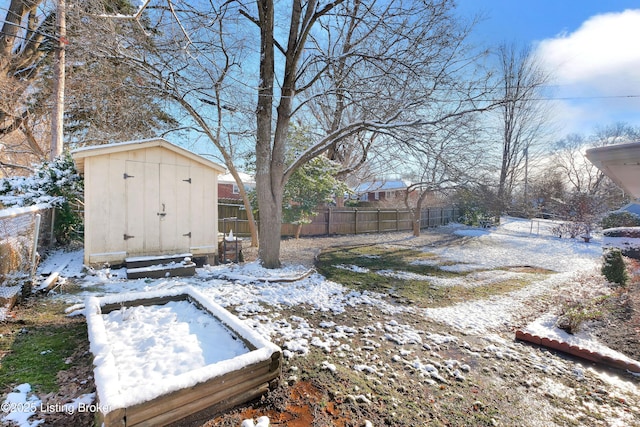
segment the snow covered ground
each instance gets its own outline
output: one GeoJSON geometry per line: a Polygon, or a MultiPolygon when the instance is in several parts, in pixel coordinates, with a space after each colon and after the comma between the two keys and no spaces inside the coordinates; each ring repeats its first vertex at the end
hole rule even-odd
{"type": "MultiPolygon", "coordinates": [[[[301,265],[289,265],[277,271],[263,269],[255,262],[242,265],[209,266],[198,270],[195,277],[127,280],[123,269],[103,269],[82,273],[82,255],[79,251],[70,262],[66,258],[61,277],[72,277],[81,288],[79,292],[70,293],[65,290],[64,279],[56,297],[69,303],[69,315],[81,314],[85,298],[127,292],[144,292],[193,286],[224,307],[231,307],[236,314],[256,330],[280,345],[289,360],[305,356],[312,347],[322,348],[327,353],[351,354],[355,351],[347,339],[363,332],[329,319],[314,325],[302,315],[286,317],[280,315],[279,310],[303,304],[311,308],[310,313],[326,313],[330,318],[355,307],[369,307],[392,318],[395,314],[410,313],[446,325],[460,334],[440,334],[421,331],[416,327],[393,321],[375,322],[368,326],[369,332],[397,345],[398,351],[393,360],[409,364],[437,382],[453,378],[462,381],[472,368],[454,359],[438,366],[418,358],[411,359],[411,345],[434,346],[449,342],[463,343],[466,335],[481,335],[489,344],[483,350],[485,357],[518,358],[511,345],[513,328],[522,326],[523,313],[532,314],[532,301],[539,296],[580,284],[581,277],[599,269],[602,249],[598,235],[589,244],[580,240],[560,239],[550,235],[550,222],[505,218],[499,227],[483,230],[454,225],[455,233],[466,238],[454,245],[427,249],[436,256],[429,263],[448,271],[473,272],[464,278],[464,286],[473,286],[476,281],[485,284],[518,273],[499,269],[506,267],[535,267],[557,272],[516,291],[484,300],[470,301],[448,307],[422,309],[390,303],[385,296],[369,292],[358,292],[331,281],[316,273],[297,281],[281,281],[302,275],[305,270],[301,265]]],[[[602,375],[602,380],[614,385],[637,405],[640,400],[640,389],[636,383],[602,375]]],[[[352,368],[368,375],[385,376],[378,365],[370,363],[355,363],[352,368]]],[[[459,286],[462,279],[438,279],[425,276],[420,278],[434,286],[459,286]]],[[[548,316],[533,325],[538,333],[543,329],[552,334],[558,334],[548,316]]],[[[154,333],[141,330],[121,332],[127,336],[135,335],[146,346],[154,333]]],[[[597,344],[587,335],[562,337],[581,345],[597,344]]],[[[40,267],[41,271],[51,270],[50,265],[69,255],[62,253],[49,257],[40,267]]],[[[186,343],[178,341],[162,343],[167,352],[180,351],[186,343]]],[[[612,414],[610,425],[628,425],[624,414],[612,414]]],[[[389,271],[384,274],[402,278],[410,273],[389,271]]],[[[563,367],[545,365],[545,369],[567,370],[563,367]]],[[[325,369],[335,369],[335,365],[326,360],[325,369]]],[[[37,411],[29,414],[29,419],[38,419],[37,411]]],[[[369,351],[375,351],[377,345],[372,340],[369,351]]],[[[358,272],[357,266],[340,266],[358,272]]],[[[166,321],[157,313],[157,323],[166,321]]],[[[534,364],[534,356],[528,356],[530,364],[534,364]]],[[[22,425],[37,425],[27,420],[22,425]]]]}

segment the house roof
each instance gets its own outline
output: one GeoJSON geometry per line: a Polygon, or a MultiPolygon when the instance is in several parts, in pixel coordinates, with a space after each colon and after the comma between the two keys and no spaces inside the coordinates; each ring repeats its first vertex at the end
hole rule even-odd
{"type": "Polygon", "coordinates": [[[387,180],[383,181],[378,181],[366,182],[359,185],[353,191],[358,194],[371,192],[382,191],[403,190],[407,188],[411,183],[407,181],[401,180],[387,180]]]}
{"type": "Polygon", "coordinates": [[[620,208],[616,211],[613,212],[627,212],[640,216],[640,203],[636,202],[632,202],[620,208]]]}
{"type": "MultiPolygon", "coordinates": [[[[228,172],[218,177],[218,184],[237,184],[231,173],[228,172]]],[[[250,175],[242,172],[238,172],[239,175],[242,181],[245,186],[255,186],[255,182],[254,177],[250,175]]]]}
{"type": "Polygon", "coordinates": [[[222,166],[162,138],[152,138],[148,139],[122,142],[110,144],[91,146],[76,149],[72,151],[72,156],[80,173],[84,173],[84,158],[128,151],[156,147],[162,147],[177,153],[194,161],[216,170],[220,175],[227,170],[222,166]]]}
{"type": "Polygon", "coordinates": [[[588,149],[585,156],[599,169],[625,191],[636,198],[640,197],[640,143],[636,142],[588,149]]]}

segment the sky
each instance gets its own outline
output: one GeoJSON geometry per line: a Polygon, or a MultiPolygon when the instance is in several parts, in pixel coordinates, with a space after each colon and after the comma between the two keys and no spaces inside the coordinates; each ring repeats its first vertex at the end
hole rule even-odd
{"type": "MultiPolygon", "coordinates": [[[[640,48],[637,43],[640,38],[640,3],[636,0],[457,0],[457,11],[462,17],[483,16],[472,34],[474,43],[491,47],[503,42],[531,46],[548,68],[553,77],[544,95],[552,100],[548,104],[555,119],[553,137],[559,139],[569,133],[579,133],[588,137],[597,128],[621,122],[640,127],[640,48]]],[[[0,9],[7,8],[8,0],[0,0],[0,9]]]]}
{"type": "Polygon", "coordinates": [[[469,17],[480,14],[483,18],[471,36],[477,44],[495,45],[505,43],[531,47],[553,76],[545,96],[555,99],[550,103],[556,122],[556,135],[563,136],[569,133],[591,134],[597,128],[620,122],[640,127],[640,48],[637,43],[640,38],[640,2],[627,0],[457,0],[460,15],[469,17]]]}

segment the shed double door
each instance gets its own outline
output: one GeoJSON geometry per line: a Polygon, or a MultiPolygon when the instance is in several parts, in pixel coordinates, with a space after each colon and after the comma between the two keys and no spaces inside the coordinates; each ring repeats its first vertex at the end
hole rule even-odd
{"type": "Polygon", "coordinates": [[[191,234],[189,213],[190,205],[191,188],[190,167],[170,164],[164,164],[127,161],[125,174],[126,200],[126,233],[124,237],[128,255],[154,255],[185,252],[189,251],[191,234]]]}

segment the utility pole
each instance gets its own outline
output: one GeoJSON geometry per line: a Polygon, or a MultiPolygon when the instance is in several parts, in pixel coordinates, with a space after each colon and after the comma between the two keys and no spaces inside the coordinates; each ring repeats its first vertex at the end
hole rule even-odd
{"type": "Polygon", "coordinates": [[[528,168],[529,170],[528,164],[529,160],[528,149],[528,143],[527,145],[524,149],[525,163],[524,192],[524,206],[528,217],[529,215],[528,191],[528,168]]]}
{"type": "Polygon", "coordinates": [[[57,48],[55,53],[54,70],[54,102],[52,115],[51,136],[50,160],[53,160],[61,154],[63,150],[63,140],[65,84],[65,47],[67,43],[66,32],[65,0],[58,0],[57,13],[57,48]]]}

